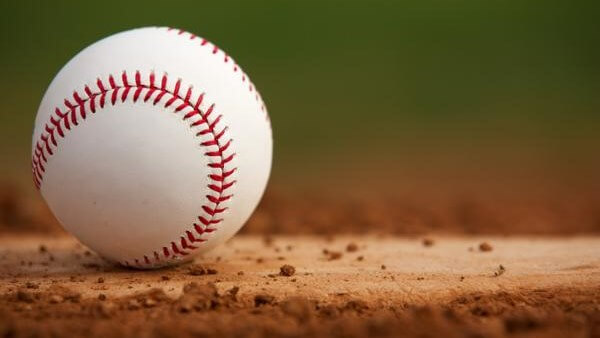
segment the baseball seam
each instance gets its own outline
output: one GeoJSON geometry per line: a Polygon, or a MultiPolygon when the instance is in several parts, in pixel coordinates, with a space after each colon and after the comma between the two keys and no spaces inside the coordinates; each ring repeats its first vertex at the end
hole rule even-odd
{"type": "Polygon", "coordinates": [[[131,94],[134,103],[141,99],[144,103],[150,101],[154,105],[164,102],[164,109],[171,107],[174,113],[183,113],[182,120],[188,122],[191,128],[203,128],[195,135],[203,141],[199,145],[208,148],[204,155],[210,159],[207,167],[217,171],[208,175],[211,182],[206,186],[210,192],[206,196],[206,202],[201,206],[203,214],[197,216],[198,223],[193,223],[193,230],[186,230],[177,241],[173,241],[148,255],[128,261],[121,261],[122,265],[139,267],[162,263],[166,260],[188,255],[192,251],[198,248],[195,244],[205,242],[203,236],[217,230],[214,226],[224,220],[218,217],[228,209],[223,204],[234,196],[227,191],[237,182],[230,179],[237,169],[230,164],[236,154],[230,150],[232,139],[224,136],[228,130],[228,126],[220,127],[223,115],[215,113],[215,105],[211,104],[204,112],[199,108],[205,96],[202,92],[193,103],[193,91],[191,86],[184,92],[181,87],[181,78],[176,81],[173,88],[166,73],[158,82],[154,72],[150,73],[145,83],[139,70],[134,73],[134,83],[130,82],[127,72],[123,71],[120,84],[111,73],[107,82],[98,77],[94,90],[86,84],[83,91],[74,91],[72,97],[64,99],[64,113],[58,106],[50,117],[35,145],[32,163],[33,179],[38,191],[41,187],[45,171],[45,164],[58,148],[57,138],[65,138],[68,131],[77,126],[98,110],[109,104],[114,105],[125,102],[131,94]]]}
{"type": "Polygon", "coordinates": [[[199,41],[201,46],[209,48],[211,54],[216,55],[222,53],[223,61],[225,63],[231,63],[233,72],[241,74],[241,81],[248,84],[247,90],[253,95],[255,100],[260,106],[261,111],[265,113],[265,117],[269,122],[270,119],[265,107],[264,103],[260,94],[256,89],[253,84],[248,77],[233,59],[224,51],[214,44],[203,38],[200,38],[194,34],[184,30],[167,27],[166,26],[167,32],[175,32],[179,36],[187,36],[191,40],[199,41]]]}

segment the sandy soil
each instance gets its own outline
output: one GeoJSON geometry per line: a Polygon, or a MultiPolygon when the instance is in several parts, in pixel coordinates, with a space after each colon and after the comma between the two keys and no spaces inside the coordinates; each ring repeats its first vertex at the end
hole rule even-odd
{"type": "Polygon", "coordinates": [[[439,337],[541,337],[600,337],[600,194],[593,184],[583,190],[574,185],[568,189],[540,183],[516,186],[499,182],[461,181],[449,186],[442,184],[401,185],[391,193],[387,185],[376,187],[370,177],[362,189],[346,183],[334,187],[328,179],[326,191],[303,190],[301,179],[298,187],[271,185],[256,212],[237,237],[191,264],[154,271],[131,271],[106,262],[65,234],[37,193],[13,184],[0,184],[0,337],[52,337],[69,335],[83,337],[128,336],[155,337],[187,336],[204,337],[439,337]]]}
{"type": "Polygon", "coordinates": [[[0,336],[48,335],[69,333],[78,336],[102,336],[108,334],[133,334],[143,336],[171,335],[176,327],[178,335],[251,336],[273,335],[282,336],[393,336],[400,332],[408,336],[435,335],[466,336],[547,335],[600,336],[600,237],[545,238],[541,237],[473,237],[457,236],[428,238],[381,236],[339,236],[332,238],[309,236],[280,236],[269,238],[247,235],[239,236],[191,264],[154,271],[131,271],[107,263],[68,236],[32,235],[4,235],[0,240],[0,336]]]}
{"type": "MultiPolygon", "coordinates": [[[[591,188],[578,190],[560,188],[539,190],[527,185],[517,186],[491,186],[487,183],[474,182],[472,188],[441,185],[420,185],[416,187],[380,188],[373,187],[361,188],[349,183],[340,188],[328,182],[329,190],[319,191],[304,187],[269,186],[257,210],[241,231],[245,234],[327,234],[334,235],[342,233],[367,234],[427,235],[433,233],[443,233],[477,235],[567,235],[600,234],[600,189],[591,188]]],[[[62,229],[38,194],[27,184],[27,189],[10,184],[0,184],[0,232],[20,233],[43,232],[62,233],[62,229]]]]}

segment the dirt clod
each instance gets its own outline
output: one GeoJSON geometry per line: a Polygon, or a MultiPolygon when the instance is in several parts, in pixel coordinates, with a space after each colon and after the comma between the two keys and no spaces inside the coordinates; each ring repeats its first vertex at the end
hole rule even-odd
{"type": "Polygon", "coordinates": [[[288,277],[294,275],[296,270],[294,266],[286,264],[282,266],[281,265],[279,275],[288,277]]]}
{"type": "Polygon", "coordinates": [[[424,238],[422,241],[423,246],[428,247],[430,247],[434,245],[435,243],[434,239],[430,238],[424,238]]]}
{"type": "Polygon", "coordinates": [[[199,265],[193,265],[188,268],[188,274],[195,276],[205,275],[206,274],[206,270],[203,266],[199,265]]]}
{"type": "Polygon", "coordinates": [[[359,248],[357,244],[353,242],[350,242],[346,247],[346,251],[349,252],[354,252],[358,251],[359,248]]]}
{"type": "Polygon", "coordinates": [[[489,252],[493,250],[493,249],[492,245],[487,242],[483,242],[479,244],[479,250],[482,252],[489,252]]]}
{"type": "Polygon", "coordinates": [[[506,271],[505,267],[501,264],[500,264],[498,268],[494,273],[494,276],[497,277],[505,273],[506,271]]]}
{"type": "Polygon", "coordinates": [[[265,246],[269,247],[273,245],[274,240],[272,236],[264,236],[263,238],[263,242],[265,246]]]}
{"type": "Polygon", "coordinates": [[[327,260],[331,261],[341,259],[343,255],[341,252],[337,251],[330,251],[326,249],[326,250],[323,251],[326,256],[327,256],[327,260]]]}
{"type": "Polygon", "coordinates": [[[204,266],[200,265],[194,265],[188,268],[188,274],[195,276],[208,275],[214,275],[218,273],[217,269],[211,268],[205,268],[204,266]]]}

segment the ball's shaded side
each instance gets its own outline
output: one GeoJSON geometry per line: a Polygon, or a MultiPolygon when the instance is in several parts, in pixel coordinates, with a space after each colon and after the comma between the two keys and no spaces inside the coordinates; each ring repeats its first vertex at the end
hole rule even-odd
{"type": "Polygon", "coordinates": [[[88,246],[108,258],[129,266],[148,268],[179,262],[209,249],[231,237],[246,221],[260,200],[269,176],[272,154],[271,126],[262,98],[250,80],[233,59],[213,44],[195,35],[178,30],[152,27],[123,32],[104,39],[86,48],[67,63],[54,79],[43,97],[35,122],[32,165],[33,179],[52,211],[66,229],[88,246]]]}

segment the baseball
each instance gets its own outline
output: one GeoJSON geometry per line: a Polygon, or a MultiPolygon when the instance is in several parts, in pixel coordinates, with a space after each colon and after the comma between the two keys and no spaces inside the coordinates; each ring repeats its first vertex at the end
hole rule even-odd
{"type": "Polygon", "coordinates": [[[272,155],[272,133],[267,111],[260,95],[248,77],[231,57],[211,42],[187,32],[169,28],[149,27],[122,32],[98,41],[81,51],[60,70],[45,92],[35,119],[32,149],[32,170],[34,183],[61,224],[87,246],[109,259],[130,267],[151,268],[185,261],[216,246],[234,235],[247,220],[259,202],[269,177],[272,155]]]}

